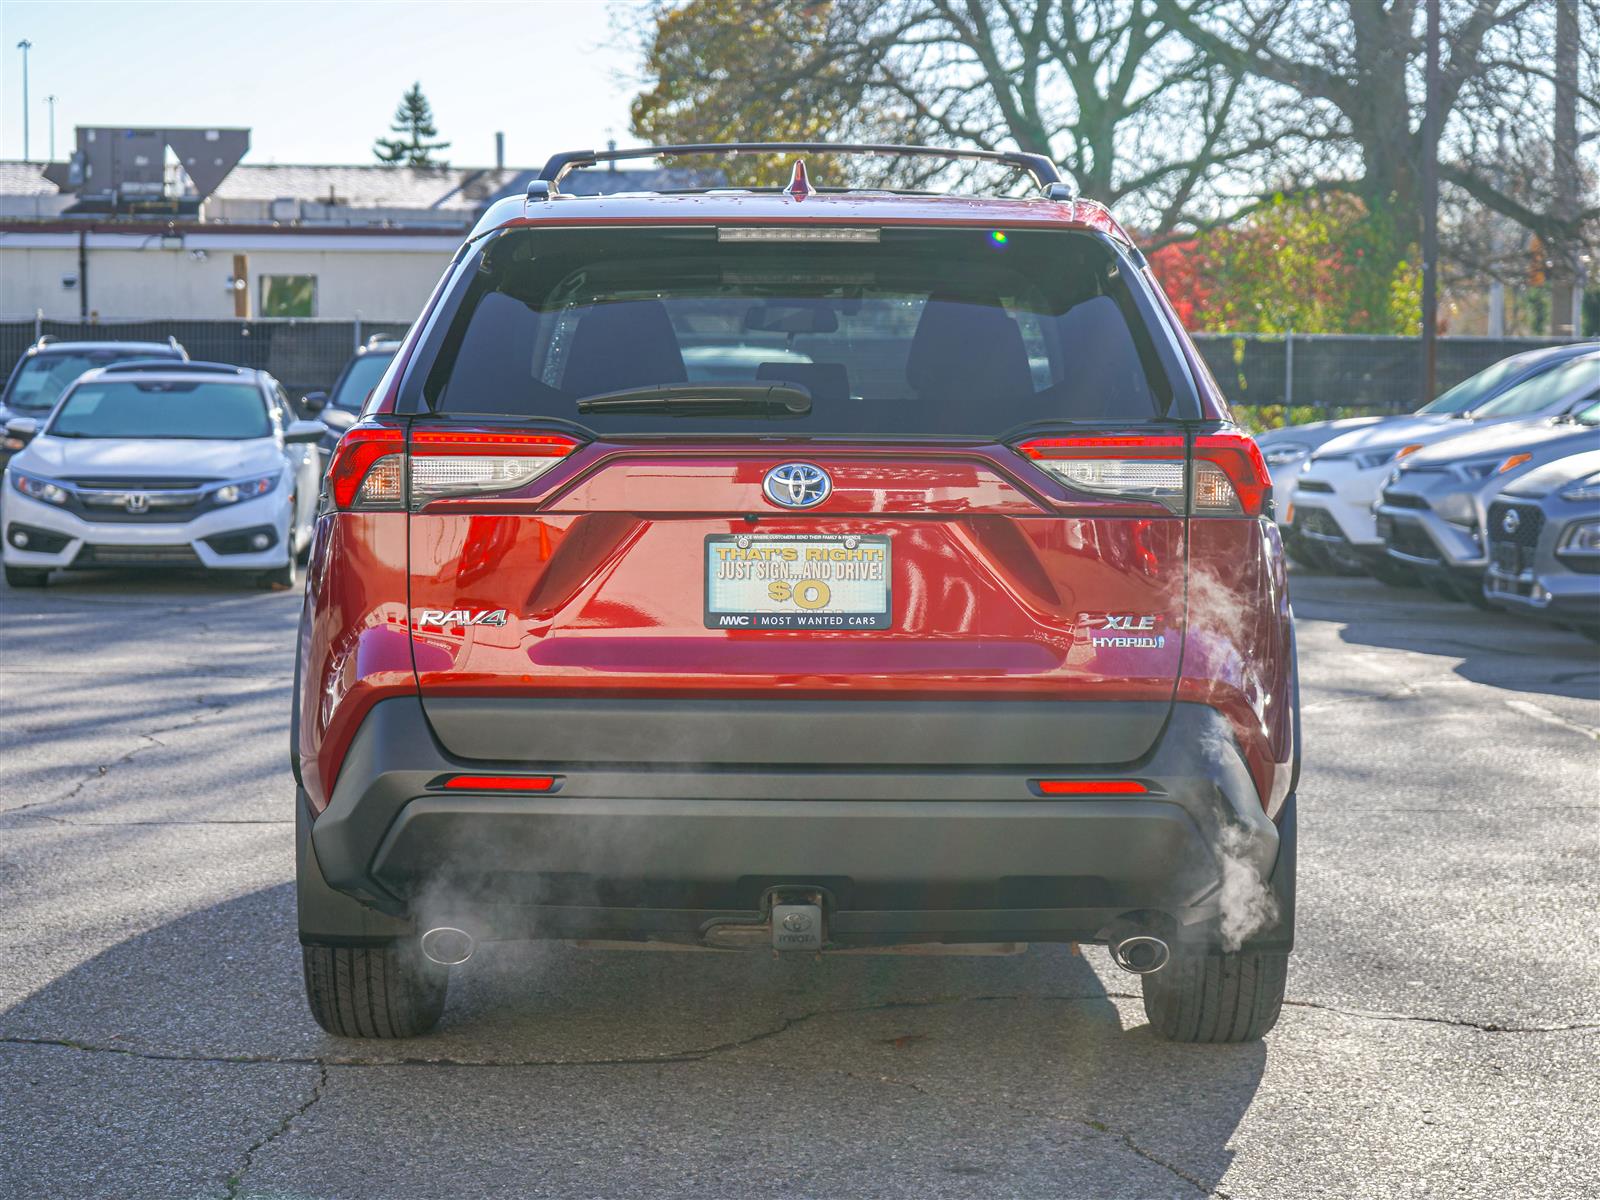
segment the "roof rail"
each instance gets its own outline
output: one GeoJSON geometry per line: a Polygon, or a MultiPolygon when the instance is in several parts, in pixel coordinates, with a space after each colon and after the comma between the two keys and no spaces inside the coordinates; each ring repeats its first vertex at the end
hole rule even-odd
{"type": "Polygon", "coordinates": [[[127,373],[150,372],[219,374],[236,375],[251,370],[251,368],[222,363],[186,361],[158,358],[131,359],[111,364],[101,369],[103,373],[127,373]]]}
{"type": "Polygon", "coordinates": [[[618,150],[561,152],[552,156],[528,189],[528,199],[543,199],[555,192],[561,179],[571,170],[617,160],[693,154],[730,155],[742,153],[775,153],[779,152],[828,153],[980,160],[996,162],[1028,172],[1037,187],[1059,200],[1061,192],[1052,190],[1052,185],[1068,186],[1056,164],[1047,155],[1020,151],[999,151],[869,143],[787,142],[730,142],[637,147],[618,150]]]}

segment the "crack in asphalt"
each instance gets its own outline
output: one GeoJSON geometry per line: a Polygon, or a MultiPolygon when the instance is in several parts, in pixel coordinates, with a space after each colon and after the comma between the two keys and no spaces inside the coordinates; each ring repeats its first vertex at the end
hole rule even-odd
{"type": "Polygon", "coordinates": [[[1576,733],[1589,739],[1600,740],[1600,730],[1572,721],[1561,715],[1530,701],[1519,699],[1507,699],[1502,702],[1507,708],[1531,719],[1576,733]]]}
{"type": "MultiPolygon", "coordinates": [[[[1282,1003],[1284,1007],[1303,1008],[1357,1019],[1388,1022],[1414,1022],[1466,1029],[1484,1033],[1537,1034],[1576,1032],[1600,1029],[1600,1022],[1547,1025],[1505,1025],[1492,1022],[1478,1022],[1460,1018],[1398,1013],[1342,1007],[1313,1001],[1286,999],[1282,1003]]],[[[1108,998],[1132,1000],[1142,999],[1139,994],[1108,992],[1104,993],[1108,998]]]]}
{"type": "Polygon", "coordinates": [[[237,1200],[246,1175],[253,1166],[257,1153],[285,1134],[297,1119],[302,1117],[322,1098],[328,1083],[328,1069],[323,1065],[319,1072],[319,1077],[306,1101],[284,1116],[276,1127],[247,1147],[243,1153],[238,1167],[227,1178],[224,1200],[237,1200]]]}
{"type": "Polygon", "coordinates": [[[168,746],[156,735],[182,731],[198,726],[208,718],[224,714],[231,705],[226,702],[217,705],[214,698],[196,697],[197,702],[206,706],[185,720],[153,730],[130,735],[147,743],[135,746],[111,762],[99,764],[65,793],[8,808],[0,808],[0,816],[16,815],[47,805],[64,803],[73,800],[92,783],[104,778],[115,768],[129,763],[137,756],[154,748],[168,746]]]}

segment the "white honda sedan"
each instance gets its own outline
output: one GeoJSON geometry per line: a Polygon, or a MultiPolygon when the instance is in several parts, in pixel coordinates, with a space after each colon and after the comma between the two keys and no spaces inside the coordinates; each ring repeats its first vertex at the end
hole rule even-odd
{"type": "Polygon", "coordinates": [[[321,422],[297,420],[282,386],[263,371],[217,364],[141,362],[86,372],[63,394],[45,420],[12,419],[6,432],[27,444],[6,466],[0,515],[4,525],[0,552],[9,586],[42,586],[54,570],[110,567],[204,568],[240,572],[268,587],[294,587],[300,556],[312,538],[320,485],[316,443],[326,431],[321,422]]]}

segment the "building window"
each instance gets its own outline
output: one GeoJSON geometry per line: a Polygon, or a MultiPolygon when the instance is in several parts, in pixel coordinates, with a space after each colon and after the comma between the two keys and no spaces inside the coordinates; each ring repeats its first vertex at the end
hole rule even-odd
{"type": "Polygon", "coordinates": [[[261,275],[259,315],[267,318],[282,317],[314,317],[316,313],[316,275],[261,275]]]}

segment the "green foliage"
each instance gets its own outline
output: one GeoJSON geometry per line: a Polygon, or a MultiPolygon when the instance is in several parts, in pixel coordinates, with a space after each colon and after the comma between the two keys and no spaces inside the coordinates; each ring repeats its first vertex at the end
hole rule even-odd
{"type": "MultiPolygon", "coordinates": [[[[743,0],[690,0],[686,3],[662,5],[652,12],[643,70],[653,84],[635,98],[630,108],[633,133],[654,144],[771,140],[826,140],[844,113],[859,101],[859,91],[843,73],[816,61],[815,47],[826,31],[830,4],[748,3],[743,0]]],[[[788,156],[718,157],[713,163],[736,187],[781,184],[788,180],[788,156]]],[[[810,163],[812,183],[825,182],[828,162],[810,163]]],[[[673,165],[706,165],[687,158],[673,165]]]]}
{"type": "Polygon", "coordinates": [[[390,129],[398,138],[379,138],[374,145],[374,154],[383,163],[416,167],[443,167],[449,164],[433,157],[433,152],[449,148],[451,142],[429,141],[438,136],[430,106],[417,81],[404,95],[394,114],[390,129]]]}
{"type": "Polygon", "coordinates": [[[1236,225],[1207,233],[1191,244],[1189,271],[1202,293],[1189,297],[1191,327],[1218,331],[1262,333],[1415,333],[1420,291],[1420,274],[1406,255],[1412,248],[1394,248],[1393,222],[1372,218],[1356,198],[1339,194],[1292,198],[1281,195],[1236,225]]]}

